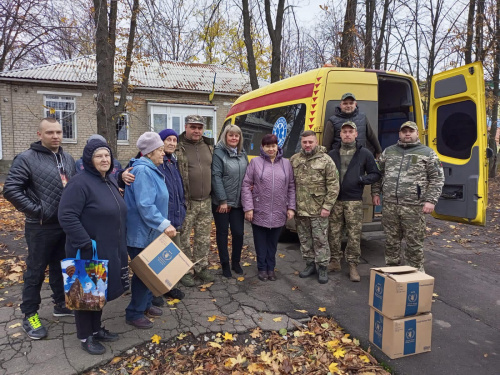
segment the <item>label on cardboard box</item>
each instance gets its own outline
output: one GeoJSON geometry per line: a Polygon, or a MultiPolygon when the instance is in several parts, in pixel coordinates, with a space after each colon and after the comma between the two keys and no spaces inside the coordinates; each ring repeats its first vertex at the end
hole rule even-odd
{"type": "Polygon", "coordinates": [[[392,359],[425,352],[431,350],[432,320],[432,314],[430,313],[399,319],[392,320],[386,317],[373,308],[370,308],[370,325],[369,340],[375,345],[383,351],[386,355],[392,359]]]}
{"type": "Polygon", "coordinates": [[[130,265],[134,272],[156,297],[162,295],[172,289],[175,284],[186,274],[193,265],[189,258],[174,244],[168,236],[163,233],[138,255],[133,259],[130,265]]]}
{"type": "Polygon", "coordinates": [[[393,267],[371,268],[369,305],[377,310],[387,317],[393,319],[425,313],[431,310],[434,281],[433,277],[408,266],[403,266],[399,267],[393,267]]]}

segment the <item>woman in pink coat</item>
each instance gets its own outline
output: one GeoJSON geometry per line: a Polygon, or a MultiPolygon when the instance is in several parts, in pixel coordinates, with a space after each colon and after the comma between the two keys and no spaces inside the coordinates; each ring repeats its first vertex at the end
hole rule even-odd
{"type": "Polygon", "coordinates": [[[246,171],[242,186],[242,204],[245,215],[245,219],[252,223],[254,242],[257,256],[258,278],[262,281],[276,281],[275,271],[277,244],[281,230],[287,219],[292,219],[295,214],[295,185],[293,173],[290,162],[282,157],[283,151],[278,145],[277,137],[272,134],[267,134],[262,139],[261,153],[259,157],[252,159],[246,171]]]}

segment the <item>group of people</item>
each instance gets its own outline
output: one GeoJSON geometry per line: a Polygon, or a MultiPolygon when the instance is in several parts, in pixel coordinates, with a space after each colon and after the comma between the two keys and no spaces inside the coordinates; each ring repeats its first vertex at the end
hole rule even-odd
{"type": "MultiPolygon", "coordinates": [[[[162,233],[168,235],[194,263],[194,268],[179,281],[186,287],[195,287],[197,280],[210,283],[215,278],[208,268],[212,218],[215,223],[217,248],[224,278],[244,273],[240,264],[245,220],[251,223],[257,260],[258,278],[263,282],[276,280],[276,255],[278,239],[286,221],[295,218],[300,248],[307,267],[298,275],[302,278],[317,274],[319,283],[328,283],[328,271],[341,271],[341,237],[345,227],[348,240],[345,255],[351,281],[361,281],[357,268],[361,256],[360,239],[363,214],[362,197],[365,185],[372,185],[373,204],[379,205],[383,194],[384,206],[383,223],[387,238],[386,265],[399,265],[401,240],[406,239],[405,262],[423,271],[423,244],[426,214],[432,212],[444,182],[442,167],[435,153],[419,142],[416,123],[409,121],[401,125],[398,143],[382,151],[365,116],[359,111],[353,94],[345,93],[335,114],[326,123],[323,145],[319,145],[315,131],[304,131],[301,135],[301,150],[287,160],[275,134],[267,134],[262,137],[259,156],[249,161],[243,146],[243,133],[237,125],[226,125],[215,148],[212,140],[203,136],[205,118],[197,115],[186,116],[185,131],[179,135],[171,129],[141,134],[137,142],[139,153],[124,170],[113,157],[111,149],[103,137],[96,135],[90,137],[76,166],[72,157],[61,149],[62,127],[54,118],[42,119],[38,129],[39,141],[15,158],[4,187],[4,196],[26,215],[26,239],[28,246],[21,310],[24,315],[22,326],[31,339],[46,338],[47,332],[38,315],[45,268],[49,265],[49,283],[53,293],[55,316],[75,316],[78,337],[84,350],[91,354],[101,354],[106,350],[101,341],[117,341],[118,335],[105,329],[101,322],[102,311],[73,311],[66,308],[60,261],[66,257],[74,257],[79,249],[84,260],[92,257],[92,240],[96,241],[99,258],[109,260],[107,301],[120,297],[129,287],[128,258],[134,258],[162,233]],[[232,237],[230,256],[228,239],[229,229],[232,237]],[[379,158],[377,167],[374,154],[379,158]]],[[[135,274],[130,281],[131,298],[126,310],[126,323],[141,329],[151,328],[153,324],[147,317],[161,317],[163,297],[155,297],[135,274]]],[[[185,293],[174,287],[166,296],[182,299],[185,293]]]]}

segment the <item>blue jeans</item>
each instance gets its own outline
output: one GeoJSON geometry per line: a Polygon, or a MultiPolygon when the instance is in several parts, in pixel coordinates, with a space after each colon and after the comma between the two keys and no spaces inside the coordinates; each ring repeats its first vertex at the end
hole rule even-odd
{"type": "MultiPolygon", "coordinates": [[[[131,281],[131,299],[129,304],[126,309],[126,320],[131,321],[136,320],[144,316],[144,312],[152,305],[152,300],[153,296],[152,293],[144,283],[134,274],[131,281]]],[[[128,253],[132,261],[143,249],[141,248],[131,247],[127,247],[128,253]]]]}
{"type": "Polygon", "coordinates": [[[278,241],[282,227],[274,228],[267,228],[252,224],[254,242],[257,258],[257,266],[259,271],[274,271],[276,264],[276,254],[278,241]]]}

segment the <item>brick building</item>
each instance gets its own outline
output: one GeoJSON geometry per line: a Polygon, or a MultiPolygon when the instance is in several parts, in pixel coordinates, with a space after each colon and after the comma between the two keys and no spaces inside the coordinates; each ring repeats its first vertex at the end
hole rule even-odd
{"type": "MultiPolygon", "coordinates": [[[[63,148],[76,158],[80,158],[87,139],[92,134],[97,133],[96,112],[96,67],[95,56],[87,56],[54,64],[44,65],[33,68],[0,72],[0,172],[8,169],[15,155],[29,148],[30,143],[37,140],[36,131],[41,118],[55,116],[63,126],[63,148]]],[[[232,103],[237,97],[251,89],[248,76],[219,66],[176,62],[159,63],[149,60],[134,63],[131,73],[131,84],[133,88],[127,97],[127,112],[122,115],[117,124],[118,138],[118,160],[126,161],[137,153],[136,140],[144,131],[159,131],[165,128],[172,128],[180,133],[184,131],[184,117],[194,113],[204,116],[207,121],[206,136],[216,137],[222,126],[227,113],[232,103]],[[211,103],[208,98],[213,85],[215,75],[215,95],[211,103]]],[[[261,81],[261,86],[267,83],[261,81]]]]}

